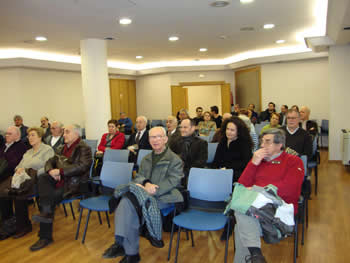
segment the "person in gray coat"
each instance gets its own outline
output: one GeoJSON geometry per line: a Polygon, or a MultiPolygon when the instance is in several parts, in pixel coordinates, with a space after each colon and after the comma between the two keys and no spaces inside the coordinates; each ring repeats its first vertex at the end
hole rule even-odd
{"type": "MultiPolygon", "coordinates": [[[[139,171],[133,181],[140,187],[145,189],[146,192],[157,200],[159,209],[165,208],[170,203],[183,202],[183,197],[177,188],[180,184],[183,174],[183,167],[182,160],[166,146],[168,140],[164,127],[153,127],[149,133],[149,140],[152,147],[152,153],[145,156],[141,163],[139,171]]],[[[135,263],[140,261],[139,248],[139,232],[140,224],[138,215],[130,199],[123,197],[120,201],[115,211],[115,243],[103,253],[103,258],[112,258],[120,256],[124,256],[120,263],[135,263]]]]}

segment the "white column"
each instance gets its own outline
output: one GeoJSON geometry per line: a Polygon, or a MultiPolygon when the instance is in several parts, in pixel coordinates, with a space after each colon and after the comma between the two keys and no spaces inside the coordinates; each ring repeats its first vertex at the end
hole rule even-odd
{"type": "Polygon", "coordinates": [[[87,139],[100,139],[103,133],[107,132],[107,121],[111,118],[110,99],[109,83],[107,67],[107,44],[105,40],[93,39],[86,39],[81,41],[80,45],[81,49],[81,62],[82,82],[82,86],[84,102],[85,126],[87,139]]]}

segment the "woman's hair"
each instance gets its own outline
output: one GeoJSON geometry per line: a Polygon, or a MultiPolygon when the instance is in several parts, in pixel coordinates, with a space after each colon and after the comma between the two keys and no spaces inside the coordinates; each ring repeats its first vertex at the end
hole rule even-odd
{"type": "Polygon", "coordinates": [[[221,134],[223,139],[227,140],[226,133],[227,124],[232,123],[237,127],[237,138],[247,144],[252,151],[253,147],[253,142],[249,132],[249,130],[244,121],[239,118],[240,117],[234,116],[230,118],[225,120],[222,125],[220,131],[221,134]]]}
{"type": "Polygon", "coordinates": [[[112,119],[108,121],[107,125],[112,124],[114,124],[117,128],[118,126],[118,121],[114,119],[112,119]]]}
{"type": "Polygon", "coordinates": [[[275,112],[274,111],[271,115],[271,119],[273,115],[278,116],[276,117],[280,118],[280,114],[275,112]]]}
{"type": "Polygon", "coordinates": [[[37,133],[38,137],[42,138],[44,134],[44,130],[42,128],[36,127],[30,127],[29,129],[28,127],[27,133],[28,135],[31,131],[35,131],[37,133]]]}
{"type": "Polygon", "coordinates": [[[211,113],[209,111],[205,111],[203,114],[203,118],[205,114],[209,114],[210,118],[211,117],[211,113]]]}

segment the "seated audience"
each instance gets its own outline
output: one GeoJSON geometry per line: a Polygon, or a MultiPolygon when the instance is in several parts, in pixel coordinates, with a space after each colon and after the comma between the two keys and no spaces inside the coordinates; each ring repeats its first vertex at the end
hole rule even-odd
{"type": "Polygon", "coordinates": [[[318,133],[318,126],[316,122],[311,120],[309,120],[310,113],[311,113],[310,109],[306,106],[302,106],[300,109],[300,116],[301,122],[300,124],[302,129],[306,130],[312,137],[313,139],[318,133]]]}
{"type": "Polygon", "coordinates": [[[236,182],[240,176],[252,156],[253,143],[246,125],[239,117],[233,116],[232,118],[225,120],[221,129],[222,139],[219,143],[216,151],[213,163],[213,168],[219,168],[234,169],[234,174],[233,181],[236,182]]]}
{"type": "Polygon", "coordinates": [[[187,186],[187,180],[189,173],[190,168],[193,167],[201,168],[205,167],[208,157],[208,143],[199,137],[195,135],[195,125],[194,120],[186,119],[181,122],[181,127],[180,129],[181,133],[181,137],[173,143],[171,145],[171,149],[174,153],[178,154],[184,163],[184,169],[183,167],[185,177],[182,183],[185,186],[187,186]]]}
{"type": "Polygon", "coordinates": [[[206,111],[203,116],[204,116],[204,121],[199,122],[198,127],[198,132],[200,136],[209,136],[210,132],[212,131],[216,131],[216,129],[217,127],[215,122],[210,120],[211,118],[210,112],[206,111]]]}
{"type": "Polygon", "coordinates": [[[258,114],[259,113],[255,112],[255,104],[249,104],[248,107],[248,111],[251,111],[251,115],[249,116],[248,117],[252,120],[250,121],[254,124],[256,124],[258,119],[258,114]]]}
{"type": "Polygon", "coordinates": [[[131,119],[127,117],[127,116],[125,112],[121,112],[120,115],[120,119],[118,120],[119,130],[124,133],[128,135],[130,135],[132,132],[132,126],[133,124],[131,119]]]}
{"type": "Polygon", "coordinates": [[[219,115],[219,110],[217,106],[211,106],[210,108],[212,120],[216,123],[216,127],[221,127],[222,121],[222,116],[219,115]]]}
{"type": "Polygon", "coordinates": [[[242,120],[243,120],[247,127],[249,131],[249,133],[253,143],[253,148],[252,150],[253,152],[257,150],[259,145],[258,146],[259,142],[258,135],[256,134],[254,125],[251,122],[248,116],[244,115],[245,114],[240,114],[238,117],[242,120]]]}
{"type": "Polygon", "coordinates": [[[269,121],[271,118],[272,113],[276,112],[275,109],[275,104],[273,102],[269,102],[268,107],[265,111],[261,112],[260,117],[259,116],[261,122],[262,121],[269,121]]]}
{"type": "Polygon", "coordinates": [[[0,134],[0,148],[5,144],[5,140],[3,136],[0,134]]]}
{"type": "Polygon", "coordinates": [[[260,134],[261,134],[265,131],[272,128],[280,128],[279,122],[280,118],[278,113],[275,113],[271,114],[271,116],[270,123],[264,126],[261,130],[260,134]]]}
{"type": "Polygon", "coordinates": [[[23,120],[22,116],[18,115],[15,115],[14,118],[14,122],[15,126],[19,128],[20,130],[20,139],[24,141],[25,142],[27,142],[27,131],[28,127],[23,124],[23,120]]]}
{"type": "Polygon", "coordinates": [[[129,158],[129,162],[131,162],[136,163],[137,159],[138,151],[141,149],[151,149],[151,146],[149,142],[148,132],[146,128],[147,122],[147,118],[144,116],[138,116],[136,120],[136,126],[137,132],[134,132],[129,138],[125,146],[128,150],[130,150],[129,158]]]}
{"type": "Polygon", "coordinates": [[[296,111],[299,112],[299,107],[297,105],[293,105],[291,108],[291,109],[296,111]]]}
{"type": "Polygon", "coordinates": [[[36,177],[44,173],[44,167],[47,160],[54,156],[54,150],[48,145],[42,143],[42,138],[44,134],[43,129],[34,127],[28,129],[28,138],[29,144],[33,147],[24,154],[22,159],[15,169],[15,174],[19,175],[24,172],[31,177],[30,182],[25,182],[26,186],[26,189],[15,189],[11,188],[12,177],[8,178],[7,183],[7,187],[3,193],[7,196],[5,197],[14,199],[15,209],[16,223],[15,227],[16,231],[12,233],[0,233],[0,240],[7,238],[14,234],[14,238],[19,238],[32,231],[31,221],[29,219],[27,201],[28,197],[34,194],[34,185],[36,181],[36,177]]]}
{"type": "MultiPolygon", "coordinates": [[[[166,146],[167,138],[164,128],[160,127],[153,127],[149,133],[149,137],[152,148],[152,153],[146,156],[142,161],[139,171],[133,181],[138,186],[144,189],[150,196],[154,197],[158,204],[158,210],[168,206],[168,203],[182,202],[183,198],[181,194],[177,189],[183,176],[182,163],[181,159],[166,146]]],[[[113,245],[104,252],[103,257],[106,258],[123,257],[120,262],[125,263],[135,263],[140,262],[139,247],[139,229],[141,225],[139,220],[139,216],[132,202],[127,195],[121,198],[121,199],[115,211],[115,241],[113,245]]]]}
{"type": "MultiPolygon", "coordinates": [[[[7,186],[7,182],[8,178],[11,178],[15,171],[16,166],[18,165],[27,149],[26,145],[21,141],[21,137],[20,129],[14,126],[10,126],[7,130],[5,137],[5,143],[0,149],[0,189],[4,190],[7,186]]],[[[2,222],[9,219],[13,216],[13,204],[12,199],[0,199],[0,207],[2,222]]]]}
{"type": "Polygon", "coordinates": [[[198,126],[199,122],[204,121],[203,116],[203,109],[202,107],[198,107],[197,106],[196,111],[197,116],[194,118],[193,118],[195,122],[196,126],[198,126]]]}
{"type": "MultiPolygon", "coordinates": [[[[262,187],[271,184],[278,188],[278,195],[287,203],[292,203],[294,206],[294,213],[296,214],[298,210],[298,201],[304,176],[304,170],[303,163],[300,158],[283,152],[285,145],[285,137],[284,132],[278,129],[271,129],[266,131],[262,134],[261,141],[261,148],[255,152],[252,159],[248,164],[241,176],[238,182],[248,188],[255,185],[262,187]]],[[[262,263],[266,262],[261,250],[261,228],[258,219],[236,212],[235,213],[236,222],[235,231],[235,245],[236,249],[234,259],[234,263],[253,262],[257,262],[262,263]]]]}
{"type": "Polygon", "coordinates": [[[43,130],[44,131],[44,135],[43,135],[42,139],[44,139],[50,135],[51,134],[50,127],[51,126],[49,122],[49,119],[45,116],[41,118],[40,123],[41,121],[41,126],[40,126],[43,130]]]}
{"type": "Polygon", "coordinates": [[[53,230],[53,222],[55,206],[59,204],[64,198],[69,198],[75,195],[79,195],[86,191],[87,185],[86,183],[89,177],[89,172],[92,161],[92,156],[90,147],[81,139],[81,128],[77,125],[70,125],[65,127],[64,132],[64,138],[65,144],[57,149],[56,155],[48,160],[45,165],[45,174],[38,177],[38,189],[40,214],[32,216],[32,220],[40,223],[39,240],[30,247],[30,251],[36,251],[45,247],[53,242],[52,234],[53,230]]]}
{"type": "Polygon", "coordinates": [[[240,113],[240,109],[241,111],[240,106],[239,104],[235,104],[234,107],[234,111],[232,113],[233,116],[238,116],[240,113]]]}
{"type": "Polygon", "coordinates": [[[188,111],[185,109],[180,109],[178,113],[178,124],[180,124],[182,120],[187,119],[191,118],[190,117],[188,111]]]}
{"type": "Polygon", "coordinates": [[[312,139],[308,132],[299,127],[300,117],[300,113],[292,109],[290,109],[287,113],[287,125],[281,128],[285,131],[286,135],[286,147],[288,147],[292,149],[298,153],[300,155],[306,155],[309,160],[312,156],[312,139]]]}
{"type": "Polygon", "coordinates": [[[181,137],[181,133],[180,130],[177,125],[177,121],[176,117],[172,116],[168,116],[166,123],[167,128],[167,132],[168,140],[167,145],[171,148],[172,143],[173,143],[181,137]]]}
{"type": "Polygon", "coordinates": [[[108,133],[103,134],[100,142],[98,146],[98,151],[95,153],[98,155],[103,155],[106,149],[122,149],[124,145],[125,141],[125,137],[123,133],[119,132],[118,128],[118,124],[117,120],[112,119],[108,121],[108,133]]]}
{"type": "Polygon", "coordinates": [[[281,126],[285,126],[286,124],[286,115],[288,110],[288,106],[286,105],[282,105],[281,107],[281,111],[279,115],[280,115],[279,123],[281,126]]]}
{"type": "MultiPolygon", "coordinates": [[[[218,128],[215,133],[213,137],[211,142],[220,142],[222,138],[221,128],[218,128]]],[[[230,119],[232,116],[232,114],[231,113],[224,113],[222,117],[223,117],[223,123],[226,119],[230,119]]]]}
{"type": "Polygon", "coordinates": [[[63,124],[57,121],[53,121],[50,128],[51,132],[51,134],[47,137],[44,140],[44,142],[50,146],[56,151],[56,149],[60,146],[64,144],[63,131],[63,124]]]}

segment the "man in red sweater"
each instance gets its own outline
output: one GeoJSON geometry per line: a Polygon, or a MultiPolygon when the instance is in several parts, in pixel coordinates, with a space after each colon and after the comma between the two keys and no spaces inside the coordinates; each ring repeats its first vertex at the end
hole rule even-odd
{"type": "MultiPolygon", "coordinates": [[[[261,141],[261,148],[254,153],[253,157],[246,167],[244,171],[240,177],[238,182],[249,188],[254,185],[263,187],[269,184],[275,185],[278,189],[278,195],[287,203],[292,203],[294,206],[294,213],[296,214],[298,210],[298,201],[301,191],[301,187],[304,177],[304,168],[302,160],[299,157],[283,152],[286,137],[283,131],[279,129],[269,129],[262,134],[261,141]]],[[[237,223],[235,227],[235,240],[236,250],[234,262],[255,262],[267,262],[261,252],[261,228],[258,219],[236,212],[235,215],[237,223]]]]}

